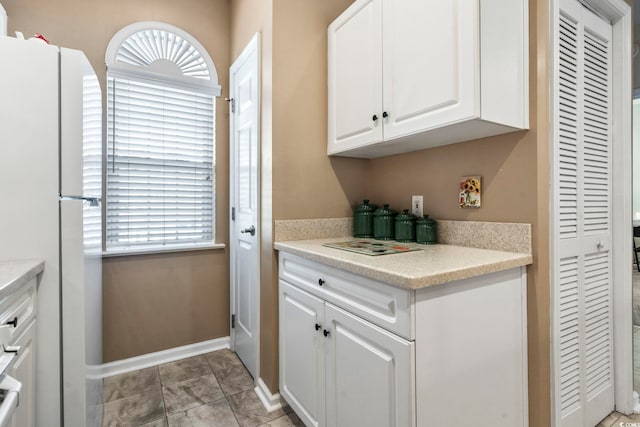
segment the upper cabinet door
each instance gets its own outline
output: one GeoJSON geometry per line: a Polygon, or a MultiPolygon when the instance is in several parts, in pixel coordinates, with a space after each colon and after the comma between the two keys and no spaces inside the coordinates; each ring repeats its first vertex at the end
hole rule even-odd
{"type": "Polygon", "coordinates": [[[382,141],[382,47],[382,0],[369,0],[356,2],[331,24],[328,31],[328,102],[329,140],[328,153],[330,154],[382,141]]]}
{"type": "Polygon", "coordinates": [[[479,40],[478,1],[458,0],[404,0],[400,2],[390,1],[383,2],[383,71],[384,109],[386,116],[384,123],[384,139],[388,140],[476,117],[479,113],[479,40]]]}

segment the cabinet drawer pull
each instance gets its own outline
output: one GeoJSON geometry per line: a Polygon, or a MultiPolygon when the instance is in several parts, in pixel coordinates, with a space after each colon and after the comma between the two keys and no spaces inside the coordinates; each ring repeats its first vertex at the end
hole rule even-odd
{"type": "Polygon", "coordinates": [[[324,331],[323,329],[323,334],[326,338],[327,337],[330,335],[330,331],[329,331],[325,329],[324,331]]]}
{"type": "Polygon", "coordinates": [[[323,279],[319,279],[318,282],[319,286],[323,286],[325,282],[323,279]]]}
{"type": "Polygon", "coordinates": [[[315,330],[318,331],[321,327],[321,325],[317,323],[315,325],[315,330]]]}
{"type": "Polygon", "coordinates": [[[378,120],[378,117],[375,113],[372,117],[372,119],[374,122],[378,120]]]}
{"type": "Polygon", "coordinates": [[[4,346],[3,344],[3,349],[5,353],[13,353],[17,355],[18,354],[20,350],[20,346],[4,346]]]}
{"type": "Polygon", "coordinates": [[[11,325],[15,328],[17,327],[18,323],[18,318],[16,317],[15,316],[12,320],[5,322],[5,324],[10,325],[11,325]]]}
{"type": "Polygon", "coordinates": [[[383,118],[387,118],[389,115],[386,111],[384,112],[383,112],[382,116],[383,118]]]}

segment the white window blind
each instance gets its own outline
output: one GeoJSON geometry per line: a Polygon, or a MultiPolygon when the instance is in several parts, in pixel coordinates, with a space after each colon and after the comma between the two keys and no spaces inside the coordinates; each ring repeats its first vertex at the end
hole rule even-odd
{"type": "Polygon", "coordinates": [[[179,88],[148,80],[109,76],[107,85],[108,101],[106,246],[108,251],[120,251],[210,244],[214,242],[215,218],[215,159],[214,155],[215,105],[213,95],[179,88]]]}
{"type": "MultiPolygon", "coordinates": [[[[83,77],[83,195],[102,198],[102,94],[96,74],[90,74],[83,77]]],[[[102,210],[98,207],[92,207],[87,203],[83,203],[83,212],[84,241],[85,251],[102,251],[102,210]]]]}

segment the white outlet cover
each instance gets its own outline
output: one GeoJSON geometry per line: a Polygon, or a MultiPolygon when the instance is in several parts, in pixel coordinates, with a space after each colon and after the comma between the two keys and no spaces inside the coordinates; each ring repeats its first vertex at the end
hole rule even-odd
{"type": "Polygon", "coordinates": [[[423,196],[421,195],[416,195],[412,196],[412,214],[416,216],[421,218],[423,215],[423,196]]]}

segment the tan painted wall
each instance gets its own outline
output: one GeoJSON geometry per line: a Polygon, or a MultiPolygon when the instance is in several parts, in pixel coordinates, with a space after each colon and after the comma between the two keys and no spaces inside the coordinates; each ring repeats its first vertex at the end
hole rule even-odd
{"type": "Polygon", "coordinates": [[[352,0],[277,0],[274,5],[274,58],[273,85],[275,95],[273,101],[274,118],[273,137],[273,188],[274,219],[283,219],[339,217],[352,215],[352,208],[367,192],[368,160],[327,157],[327,25],[351,4],[352,0]]]}
{"type": "MultiPolygon", "coordinates": [[[[164,255],[158,258],[144,256],[109,258],[104,261],[103,287],[104,355],[106,362],[227,335],[229,311],[227,250],[210,251],[164,255]],[[199,296],[198,303],[193,303],[193,296],[199,296]],[[157,273],[163,270],[167,275],[157,273]]],[[[84,51],[101,81],[104,93],[105,72],[104,57],[108,42],[117,31],[130,23],[147,20],[167,22],[188,32],[203,44],[215,63],[223,94],[216,104],[217,210],[217,242],[228,243],[228,106],[223,100],[228,91],[229,47],[229,0],[184,0],[178,3],[168,0],[119,0],[99,1],[73,0],[1,0],[7,12],[10,35],[17,29],[27,36],[40,32],[50,39],[51,43],[84,51]]]]}
{"type": "Polygon", "coordinates": [[[228,261],[224,251],[209,250],[188,253],[160,254],[121,258],[105,258],[103,262],[105,285],[103,305],[105,309],[104,335],[104,361],[117,360],[228,335],[229,297],[228,281],[219,275],[221,271],[226,271],[228,261]]]}
{"type": "Polygon", "coordinates": [[[412,194],[424,195],[425,212],[436,218],[481,221],[497,221],[531,223],[533,227],[533,244],[534,264],[528,268],[529,413],[531,426],[546,427],[550,421],[550,379],[548,247],[548,129],[548,72],[544,59],[546,47],[548,9],[545,1],[530,0],[530,130],[406,154],[371,160],[370,199],[378,203],[390,203],[395,209],[410,208],[412,194]],[[482,175],[482,207],[478,209],[462,209],[458,207],[458,178],[468,175],[482,175]]]}

